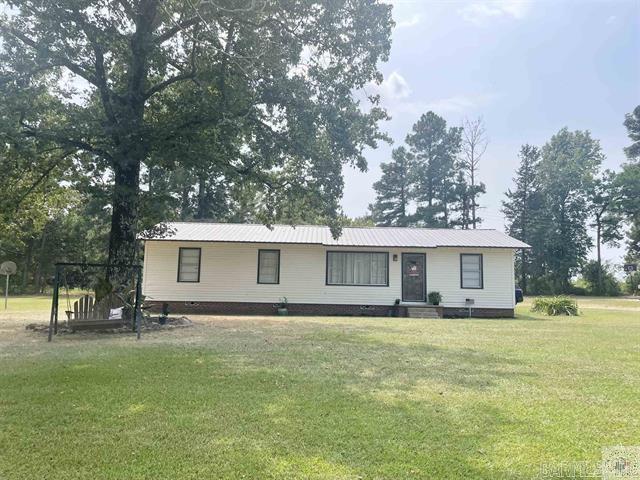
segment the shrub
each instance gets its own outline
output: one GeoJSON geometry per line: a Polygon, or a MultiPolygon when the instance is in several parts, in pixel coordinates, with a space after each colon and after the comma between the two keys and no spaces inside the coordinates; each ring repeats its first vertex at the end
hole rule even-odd
{"type": "Polygon", "coordinates": [[[602,263],[602,270],[601,274],[602,278],[602,286],[600,287],[599,282],[600,270],[596,261],[590,261],[582,267],[582,278],[584,285],[587,289],[588,294],[593,295],[618,296],[621,294],[620,282],[616,279],[614,267],[607,263],[602,263]]]}
{"type": "Polygon", "coordinates": [[[531,310],[534,312],[538,312],[550,316],[564,315],[575,316],[579,315],[577,302],[572,298],[565,296],[556,296],[554,297],[541,297],[534,300],[531,310]]]}
{"type": "Polygon", "coordinates": [[[439,291],[432,291],[428,293],[428,300],[430,304],[435,305],[440,305],[438,304],[442,301],[442,297],[439,291]]]}
{"type": "Polygon", "coordinates": [[[552,295],[560,291],[554,280],[552,276],[548,275],[539,275],[531,278],[528,286],[528,292],[535,294],[544,295],[552,295]]]}
{"type": "Polygon", "coordinates": [[[624,286],[624,293],[632,295],[636,295],[640,293],[640,270],[629,274],[625,277],[624,286]]]}

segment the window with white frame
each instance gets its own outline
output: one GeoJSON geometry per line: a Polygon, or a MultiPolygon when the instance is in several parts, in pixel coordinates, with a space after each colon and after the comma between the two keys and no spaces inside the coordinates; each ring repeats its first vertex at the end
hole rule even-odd
{"type": "Polygon", "coordinates": [[[327,285],[348,285],[371,286],[388,286],[388,252],[361,252],[329,251],[327,254],[327,264],[326,281],[327,285]]]}
{"type": "Polygon", "coordinates": [[[258,255],[258,277],[257,282],[260,284],[279,284],[280,250],[259,250],[258,255]]]}
{"type": "Polygon", "coordinates": [[[461,288],[476,289],[483,289],[483,259],[482,254],[460,254],[460,270],[461,288]]]}
{"type": "Polygon", "coordinates": [[[201,248],[179,248],[178,271],[178,275],[177,282],[200,282],[200,266],[201,248]]]}

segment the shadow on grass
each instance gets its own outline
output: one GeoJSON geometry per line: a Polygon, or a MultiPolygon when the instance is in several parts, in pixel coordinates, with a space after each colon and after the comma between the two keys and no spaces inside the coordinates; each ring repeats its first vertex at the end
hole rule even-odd
{"type": "MultiPolygon", "coordinates": [[[[390,335],[386,338],[374,337],[369,334],[345,333],[334,330],[328,329],[305,336],[305,340],[312,343],[323,344],[330,353],[330,362],[336,375],[345,374],[355,387],[367,390],[373,384],[378,388],[400,391],[410,391],[420,384],[436,384],[439,389],[445,387],[466,389],[483,390],[491,388],[498,382],[516,377],[521,378],[534,376],[529,367],[518,359],[467,348],[442,347],[426,343],[403,344],[398,338],[390,335]]],[[[323,353],[320,349],[315,360],[306,363],[323,366],[323,353]]]]}

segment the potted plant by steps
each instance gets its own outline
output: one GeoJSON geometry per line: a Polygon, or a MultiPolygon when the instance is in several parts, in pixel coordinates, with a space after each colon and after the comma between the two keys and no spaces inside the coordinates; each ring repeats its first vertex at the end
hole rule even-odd
{"type": "Polygon", "coordinates": [[[286,297],[282,297],[277,305],[277,309],[278,315],[284,316],[288,315],[288,302],[286,297]]]}
{"type": "Polygon", "coordinates": [[[429,304],[436,306],[439,305],[442,299],[440,292],[436,291],[432,291],[428,293],[428,298],[429,304]]]}

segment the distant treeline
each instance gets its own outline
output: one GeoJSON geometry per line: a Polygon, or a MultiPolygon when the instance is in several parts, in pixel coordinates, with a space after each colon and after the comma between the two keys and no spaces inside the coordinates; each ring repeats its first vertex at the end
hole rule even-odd
{"type": "MultiPolygon", "coordinates": [[[[514,176],[515,187],[506,191],[502,209],[507,221],[507,233],[531,245],[531,249],[518,252],[516,264],[516,277],[521,287],[528,293],[583,293],[613,295],[620,293],[613,266],[602,262],[602,246],[617,246],[626,239],[626,263],[640,262],[640,106],[626,116],[624,124],[633,143],[625,149],[627,161],[618,172],[600,169],[604,158],[599,142],[587,131],[571,131],[564,127],[541,147],[524,144],[519,152],[520,164],[514,176]],[[588,254],[595,246],[596,260],[588,263],[588,254]],[[578,286],[572,281],[580,274],[582,280],[578,286]],[[595,233],[595,240],[589,233],[591,228],[595,233]]],[[[429,111],[420,118],[406,138],[406,145],[393,149],[391,162],[382,164],[382,178],[375,184],[376,200],[370,207],[372,220],[379,226],[407,226],[475,228],[483,221],[477,213],[481,208],[477,200],[486,190],[477,175],[487,143],[482,120],[466,121],[463,127],[447,127],[446,120],[429,111]]],[[[640,274],[626,277],[628,291],[634,291],[640,283],[640,274]]]]}

